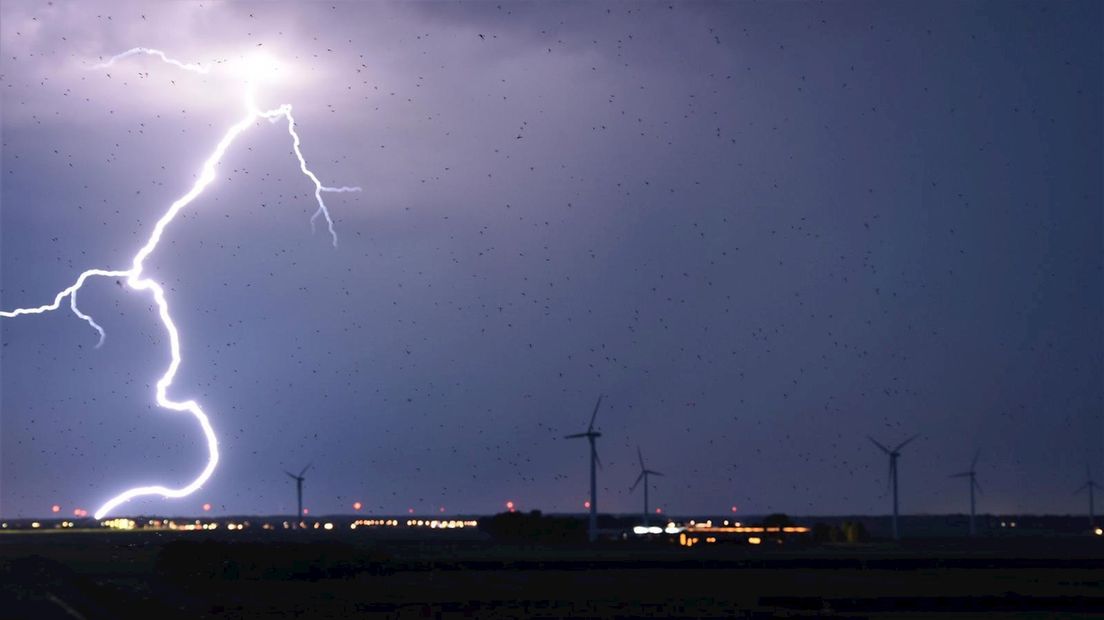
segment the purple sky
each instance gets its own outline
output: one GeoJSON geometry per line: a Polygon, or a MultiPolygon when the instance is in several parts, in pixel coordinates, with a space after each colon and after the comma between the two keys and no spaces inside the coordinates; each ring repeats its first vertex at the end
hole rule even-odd
{"type": "MultiPolygon", "coordinates": [[[[261,106],[293,103],[305,155],[327,185],[361,185],[362,194],[328,195],[341,246],[309,228],[313,186],[299,173],[284,126],[258,123],[230,148],[214,184],[172,224],[147,268],[166,288],[182,338],[184,360],[172,396],[202,402],[223,444],[223,461],[206,487],[188,499],[135,499],[121,513],[195,514],[206,501],[219,513],[293,512],[294,484],[281,472],[313,462],[304,502],[315,513],[346,511],[356,499],[372,512],[493,512],[511,498],[523,509],[578,511],[587,494],[585,443],[560,438],[583,429],[600,392],[601,510],[638,511],[636,446],[665,478],[653,480],[652,501],[671,512],[883,513],[887,462],[864,435],[891,444],[921,432],[900,461],[903,512],[965,511],[966,483],[950,479],[979,450],[980,511],[1074,512],[1087,461],[1104,478],[1104,274],[1102,270],[1102,14],[1098,2],[798,3],[231,3],[5,2],[0,7],[2,168],[0,176],[0,308],[44,304],[88,267],[125,268],[167,206],[189,189],[207,153],[244,111],[237,86],[137,56],[100,71],[90,66],[134,46],[157,47],[186,62],[214,63],[262,49],[284,62],[286,77],[258,91],[261,106]]],[[[163,332],[143,295],[101,279],[80,292],[81,307],[107,329],[106,343],[70,312],[0,320],[0,516],[47,516],[52,504],[90,509],[138,484],[184,485],[203,467],[206,451],[194,419],[153,407],[153,386],[168,360],[163,332]]]]}

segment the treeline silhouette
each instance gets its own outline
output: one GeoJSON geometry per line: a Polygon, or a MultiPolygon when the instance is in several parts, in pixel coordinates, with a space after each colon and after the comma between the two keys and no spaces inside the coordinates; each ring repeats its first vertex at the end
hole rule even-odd
{"type": "MultiPolygon", "coordinates": [[[[555,516],[545,515],[540,510],[534,510],[527,513],[519,512],[505,512],[480,520],[479,528],[497,541],[506,542],[580,543],[587,541],[587,522],[585,518],[560,515],[555,516]]],[[[635,518],[617,517],[607,515],[598,515],[598,526],[599,530],[620,530],[631,529],[639,520],[635,518]]]]}
{"type": "Polygon", "coordinates": [[[819,543],[857,543],[869,541],[870,537],[864,525],[858,521],[845,521],[838,525],[829,525],[822,523],[817,523],[811,528],[813,541],[819,543]]]}

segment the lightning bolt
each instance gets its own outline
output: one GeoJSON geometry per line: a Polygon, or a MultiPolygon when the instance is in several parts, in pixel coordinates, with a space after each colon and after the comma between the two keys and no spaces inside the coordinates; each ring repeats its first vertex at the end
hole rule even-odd
{"type": "Polygon", "coordinates": [[[184,63],[167,56],[165,52],[156,49],[141,47],[135,47],[111,57],[107,61],[94,65],[92,69],[101,69],[110,67],[116,62],[135,55],[149,55],[157,57],[166,63],[180,68],[189,71],[201,74],[207,74],[210,70],[208,67],[196,64],[184,63]]]}
{"type": "MultiPolygon", "coordinates": [[[[228,129],[201,167],[200,174],[188,192],[174,201],[156,223],[147,241],[135,254],[129,268],[123,270],[89,269],[81,273],[73,284],[57,293],[52,303],[36,307],[19,308],[0,312],[0,317],[11,318],[24,315],[41,314],[58,310],[67,297],[72,313],[92,327],[99,335],[97,348],[103,344],[106,332],[92,317],[82,312],[77,305],[77,293],[91,277],[125,278],[129,288],[150,293],[168,337],[171,362],[156,384],[155,399],[158,406],[176,412],[186,412],[193,416],[202,430],[208,449],[208,463],[192,482],[178,489],[155,485],[131,488],[109,499],[94,514],[95,519],[101,519],[121,504],[140,496],[159,495],[165,498],[180,498],[195,492],[210,478],[219,461],[218,441],[208,416],[195,400],[174,401],[167,395],[181,363],[179,332],[172,317],[163,287],[154,279],[144,276],[144,261],[157,247],[165,230],[181,210],[188,206],[215,180],[216,168],[237,137],[261,119],[273,122],[286,118],[288,132],[292,141],[292,150],[298,161],[300,171],[314,183],[314,195],[318,208],[311,218],[312,230],[318,217],[325,220],[335,249],[338,241],[333,221],[322,197],[323,193],[360,192],[361,187],[326,187],[309,168],[300,147],[301,143],[290,103],[262,111],[254,102],[254,79],[247,75],[245,99],[247,114],[228,129]]],[[[153,56],[166,63],[193,73],[208,74],[211,67],[177,61],[158,49],[135,47],[92,67],[96,69],[106,68],[121,60],[137,55],[153,56]]]]}

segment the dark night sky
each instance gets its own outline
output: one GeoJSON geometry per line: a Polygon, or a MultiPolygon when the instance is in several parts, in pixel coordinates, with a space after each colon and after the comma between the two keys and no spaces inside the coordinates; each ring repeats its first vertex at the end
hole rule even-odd
{"type": "MultiPolygon", "coordinates": [[[[294,485],[280,472],[314,462],[305,501],[315,514],[344,511],[357,499],[371,512],[493,512],[511,498],[522,508],[580,512],[587,492],[585,443],[560,438],[583,429],[600,392],[601,510],[635,511],[636,445],[660,472],[651,497],[669,512],[884,513],[886,461],[864,435],[890,443],[921,432],[900,461],[903,512],[947,512],[967,509],[966,483],[949,479],[980,449],[981,511],[1073,513],[1087,461],[1104,477],[1102,273],[1102,11],[1098,2],[508,3],[27,3],[4,1],[0,15],[2,118],[2,308],[45,304],[87,267],[125,268],[166,206],[189,189],[206,154],[243,111],[238,87],[137,56],[104,71],[87,67],[133,46],[158,47],[185,61],[208,63],[262,48],[287,63],[286,78],[260,91],[262,105],[294,104],[305,154],[325,184],[364,186],[361,194],[328,195],[341,247],[309,229],[313,187],[297,170],[284,126],[258,123],[231,148],[213,185],[172,224],[148,268],[166,287],[182,335],[184,360],[172,396],[203,403],[223,444],[223,460],[208,485],[187,500],[133,500],[121,512],[195,514],[206,501],[219,513],[293,513],[294,485]]],[[[165,337],[146,296],[101,279],[81,291],[81,306],[107,329],[107,344],[69,312],[2,320],[0,515],[45,516],[53,504],[90,509],[137,483],[186,484],[204,464],[206,451],[194,419],[152,406],[152,385],[167,363],[165,337]]]]}

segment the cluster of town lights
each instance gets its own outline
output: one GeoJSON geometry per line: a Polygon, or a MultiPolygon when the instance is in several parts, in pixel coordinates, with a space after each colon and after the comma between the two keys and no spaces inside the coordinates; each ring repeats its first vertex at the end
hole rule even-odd
{"type": "Polygon", "coordinates": [[[641,535],[676,534],[683,532],[685,528],[677,525],[673,522],[669,522],[666,527],[652,526],[634,526],[633,530],[634,534],[641,535]]]}
{"type": "Polygon", "coordinates": [[[136,528],[136,523],[134,520],[125,518],[114,518],[101,521],[101,526],[113,529],[126,530],[131,530],[136,528]]]}
{"type": "Polygon", "coordinates": [[[394,527],[399,525],[398,520],[392,519],[359,519],[350,524],[350,529],[355,529],[358,527],[394,527]]]}
{"type": "MultiPolygon", "coordinates": [[[[679,544],[689,548],[701,542],[714,543],[718,541],[717,534],[752,534],[746,538],[747,543],[757,545],[763,542],[762,534],[805,534],[811,532],[810,528],[802,526],[745,526],[741,522],[725,520],[717,525],[711,520],[700,522],[691,519],[684,526],[669,520],[665,526],[634,526],[631,531],[636,535],[678,535],[679,544]]],[[[94,522],[86,521],[82,523],[66,520],[47,523],[37,521],[12,524],[8,522],[0,523],[0,529],[66,529],[89,526],[93,522],[101,527],[118,530],[150,529],[155,530],[164,529],[180,531],[205,531],[216,530],[222,525],[229,531],[241,531],[251,527],[250,521],[236,522],[203,521],[198,520],[182,522],[166,519],[149,519],[140,523],[132,519],[119,517],[94,522]]],[[[348,529],[391,527],[442,529],[478,528],[478,521],[457,519],[368,519],[362,518],[351,522],[348,529]]],[[[295,523],[284,521],[274,525],[268,522],[260,524],[262,530],[289,529],[313,529],[334,530],[337,526],[332,522],[317,521],[309,523],[302,521],[295,523]]],[[[78,508],[73,510],[74,516],[87,517],[87,511],[78,508]]],[[[1104,528],[1094,527],[1091,533],[1096,536],[1104,536],[1104,528]]],[[[1016,522],[1000,522],[1001,527],[1016,528],[1016,522]]],[[[53,505],[51,511],[58,514],[61,510],[61,506],[53,505]]],[[[507,505],[509,511],[517,510],[511,500],[507,505]]],[[[356,502],[353,507],[359,510],[360,502],[356,502]]]]}
{"type": "MultiPolygon", "coordinates": [[[[216,530],[223,526],[229,531],[240,531],[253,527],[249,520],[240,522],[232,521],[227,522],[194,520],[181,522],[167,519],[150,519],[140,522],[127,518],[120,517],[102,520],[96,523],[101,527],[117,530],[133,530],[137,529],[187,531],[203,531],[216,530]]],[[[478,521],[457,519],[409,519],[402,521],[395,519],[359,519],[350,523],[349,529],[368,527],[394,527],[444,529],[478,528],[478,521]]],[[[334,530],[336,526],[333,522],[316,521],[311,523],[302,522],[294,523],[284,521],[276,525],[266,522],[261,524],[260,528],[265,530],[284,529],[313,529],[334,530]]],[[[37,521],[31,522],[29,528],[36,529],[45,527],[62,528],[78,527],[76,522],[67,520],[45,525],[37,521]]],[[[0,527],[7,530],[10,523],[4,522],[0,527]]]]}
{"type": "Polygon", "coordinates": [[[428,527],[432,529],[442,528],[449,529],[469,527],[475,527],[479,524],[475,521],[447,520],[407,520],[407,527],[428,527]]]}

